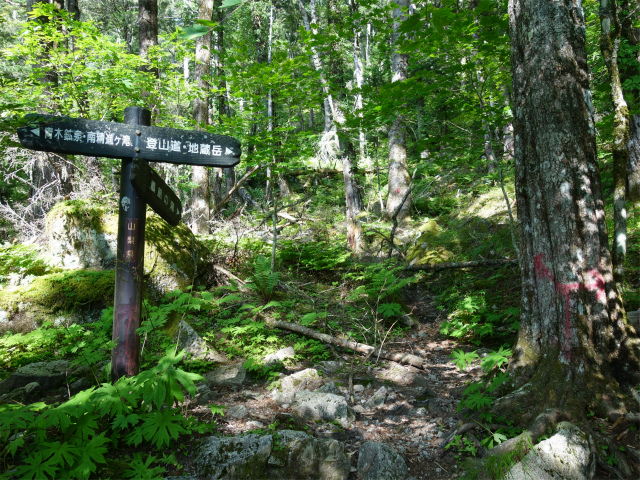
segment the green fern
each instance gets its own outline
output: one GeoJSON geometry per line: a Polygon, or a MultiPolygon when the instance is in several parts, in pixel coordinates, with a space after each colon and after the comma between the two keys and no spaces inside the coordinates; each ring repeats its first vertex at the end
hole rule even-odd
{"type": "Polygon", "coordinates": [[[270,259],[260,255],[255,259],[254,268],[254,273],[250,278],[250,282],[247,286],[258,292],[266,302],[270,301],[273,295],[276,286],[280,278],[280,272],[271,272],[270,259]]]}

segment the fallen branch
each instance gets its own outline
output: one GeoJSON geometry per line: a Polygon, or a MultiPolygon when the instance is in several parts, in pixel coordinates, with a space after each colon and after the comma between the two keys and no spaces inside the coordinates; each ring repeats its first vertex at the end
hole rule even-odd
{"type": "Polygon", "coordinates": [[[296,324],[283,321],[267,319],[267,324],[274,327],[295,332],[314,339],[319,340],[332,345],[351,350],[364,354],[373,354],[382,358],[403,364],[407,364],[419,368],[423,368],[426,360],[413,354],[401,353],[393,353],[368,345],[353,341],[338,338],[327,334],[321,333],[309,328],[296,324]]]}
{"type": "Polygon", "coordinates": [[[405,270],[416,271],[437,271],[449,269],[468,268],[494,266],[518,265],[518,261],[509,259],[486,259],[484,260],[446,263],[421,265],[412,265],[405,267],[405,270]]]}
{"type": "Polygon", "coordinates": [[[217,265],[214,265],[213,268],[218,271],[222,273],[228,277],[236,281],[240,287],[244,287],[245,286],[247,282],[244,281],[227,270],[217,265]]]}
{"type": "Polygon", "coordinates": [[[236,183],[233,187],[227,194],[216,206],[216,210],[219,211],[220,209],[232,196],[252,174],[262,167],[261,165],[255,165],[251,170],[247,171],[243,177],[238,181],[236,183]]]}

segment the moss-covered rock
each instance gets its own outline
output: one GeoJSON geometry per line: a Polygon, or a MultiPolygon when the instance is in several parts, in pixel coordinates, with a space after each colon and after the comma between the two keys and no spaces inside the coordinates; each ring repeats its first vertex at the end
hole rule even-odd
{"type": "Polygon", "coordinates": [[[206,258],[207,250],[186,225],[182,224],[172,227],[155,214],[148,214],[145,233],[145,280],[151,294],[157,298],[162,295],[176,289],[184,290],[191,285],[203,281],[206,277],[206,258]]]}
{"type": "Polygon", "coordinates": [[[79,270],[75,271],[57,273],[36,277],[31,284],[12,288],[4,288],[0,290],[0,310],[6,312],[7,320],[39,325],[46,320],[54,320],[63,312],[72,314],[76,316],[89,313],[104,308],[113,302],[115,276],[113,271],[79,270]]]}
{"type": "MultiPolygon", "coordinates": [[[[103,206],[80,200],[60,202],[50,212],[47,217],[47,230],[49,253],[53,264],[69,269],[88,268],[110,269],[115,266],[118,220],[117,214],[103,206]]],[[[205,262],[204,257],[207,250],[184,223],[174,227],[169,225],[157,215],[148,212],[146,221],[145,236],[145,276],[146,284],[152,297],[158,299],[164,294],[176,289],[182,290],[205,277],[205,262]]]]}
{"type": "Polygon", "coordinates": [[[117,240],[117,216],[110,214],[105,207],[82,200],[71,200],[57,203],[47,215],[46,228],[48,243],[48,248],[52,263],[58,266],[69,269],[94,268],[113,268],[115,261],[115,256],[117,240]]]}
{"type": "Polygon", "coordinates": [[[412,265],[420,265],[435,264],[450,261],[453,257],[453,253],[438,244],[437,237],[438,237],[439,227],[435,221],[430,220],[423,225],[420,229],[421,233],[414,243],[409,249],[407,253],[407,261],[412,265]]]}

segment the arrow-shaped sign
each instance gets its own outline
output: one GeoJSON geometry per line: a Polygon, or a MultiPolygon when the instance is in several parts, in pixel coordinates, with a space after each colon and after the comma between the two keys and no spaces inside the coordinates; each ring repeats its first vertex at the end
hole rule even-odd
{"type": "Polygon", "coordinates": [[[34,115],[27,117],[27,125],[17,130],[21,145],[32,150],[115,158],[129,158],[136,157],[156,162],[222,167],[231,167],[240,162],[241,148],[240,142],[232,137],[204,132],[124,124],[54,116],[34,115]]]}
{"type": "Polygon", "coordinates": [[[181,218],[182,206],[179,198],[164,181],[157,172],[150,167],[146,161],[138,158],[134,158],[130,179],[133,186],[138,194],[161,217],[171,225],[175,226],[179,224],[181,218]]]}

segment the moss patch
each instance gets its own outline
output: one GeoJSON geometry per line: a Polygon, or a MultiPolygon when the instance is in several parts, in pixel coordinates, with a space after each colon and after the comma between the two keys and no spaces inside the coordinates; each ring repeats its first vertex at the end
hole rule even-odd
{"type": "Polygon", "coordinates": [[[56,204],[47,215],[47,228],[49,229],[52,224],[56,219],[65,218],[73,219],[79,228],[90,229],[102,233],[108,233],[117,234],[117,222],[106,221],[108,218],[106,207],[83,200],[68,200],[56,204]]]}
{"type": "Polygon", "coordinates": [[[45,275],[35,279],[31,285],[10,290],[8,289],[0,290],[0,308],[12,313],[27,310],[36,314],[51,314],[61,311],[70,312],[88,310],[96,307],[105,306],[113,301],[115,275],[113,271],[102,271],[80,270],[76,271],[45,275]]]}

